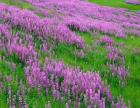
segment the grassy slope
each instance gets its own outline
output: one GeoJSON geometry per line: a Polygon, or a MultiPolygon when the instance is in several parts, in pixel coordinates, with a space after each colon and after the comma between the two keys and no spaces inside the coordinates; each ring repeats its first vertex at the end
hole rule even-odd
{"type": "Polygon", "coordinates": [[[19,1],[21,0],[0,0],[1,3],[5,3],[6,4],[15,6],[25,9],[32,9],[32,5],[29,4],[24,2],[20,2],[23,0],[19,1]]]}
{"type": "Polygon", "coordinates": [[[111,89],[112,87],[112,93],[115,95],[121,95],[127,100],[131,99],[130,100],[132,103],[132,108],[139,108],[140,104],[140,76],[139,71],[140,73],[140,66],[139,68],[140,62],[140,53],[139,53],[136,55],[133,54],[133,49],[135,48],[139,48],[140,46],[140,38],[133,38],[133,39],[129,37],[128,38],[127,40],[120,39],[116,39],[117,42],[122,43],[126,43],[124,44],[128,47],[126,48],[124,48],[123,51],[125,55],[126,59],[126,65],[129,66],[130,70],[130,77],[128,78],[128,82],[127,86],[123,87],[124,88],[118,87],[113,87],[112,85],[111,89]]]}
{"type": "MultiPolygon", "coordinates": [[[[26,86],[26,81],[24,75],[23,67],[20,66],[18,60],[13,56],[7,56],[9,57],[4,57],[6,58],[5,61],[0,61],[0,73],[1,71],[0,75],[4,78],[4,76],[9,75],[7,76],[11,76],[13,80],[9,83],[7,81],[3,83],[7,85],[6,87],[6,89],[9,84],[12,89],[12,94],[14,94],[21,88],[19,87],[21,79],[24,83],[25,88],[27,85],[26,86]],[[15,70],[11,70],[11,68],[7,66],[7,61],[11,62],[15,61],[16,66],[15,70]],[[18,82],[17,84],[16,79],[18,76],[18,82]]],[[[62,107],[64,108],[64,105],[59,101],[57,101],[53,102],[54,101],[52,96],[49,94],[47,97],[45,94],[45,90],[42,90],[40,94],[38,96],[38,93],[36,89],[29,90],[31,91],[29,93],[26,88],[25,91],[25,97],[27,100],[27,101],[29,108],[44,108],[45,106],[46,103],[47,105],[48,100],[52,102],[54,103],[51,103],[53,108],[56,108],[56,106],[62,107]]],[[[7,98],[7,94],[4,93],[0,91],[0,108],[8,108],[7,101],[6,103],[7,98]]]]}
{"type": "MultiPolygon", "coordinates": [[[[133,48],[137,48],[140,47],[140,38],[135,38],[131,39],[130,36],[127,40],[123,39],[115,39],[116,42],[123,43],[128,47],[124,49],[124,51],[122,47],[123,54],[124,52],[126,54],[126,58],[127,64],[125,64],[130,66],[130,77],[128,81],[128,85],[124,87],[121,87],[115,86],[115,82],[114,79],[111,79],[111,82],[108,83],[111,84],[111,90],[113,94],[115,97],[121,95],[125,98],[126,101],[130,100],[132,103],[132,108],[139,108],[140,104],[140,73],[139,75],[140,66],[139,68],[140,62],[140,56],[135,56],[131,53],[133,48]]],[[[75,60],[74,53],[74,47],[63,44],[59,44],[54,50],[55,54],[54,58],[56,58],[64,61],[65,64],[68,64],[72,66],[78,66],[82,69],[87,71],[88,70],[94,70],[102,72],[106,72],[106,67],[104,64],[106,60],[106,53],[102,47],[100,46],[96,46],[96,49],[92,51],[87,53],[85,59],[79,59],[75,60]]],[[[116,0],[118,1],[110,0],[107,2],[104,0],[91,0],[89,1],[95,2],[102,5],[107,5],[115,7],[118,7],[127,8],[131,10],[136,10],[140,9],[139,6],[134,6],[126,4],[124,4],[122,0],[116,0]]],[[[46,96],[43,95],[43,94],[40,96],[34,96],[38,93],[34,92],[32,92],[31,94],[27,96],[28,98],[30,107],[37,106],[39,107],[37,108],[42,108],[46,102],[47,100],[46,96]]],[[[90,34],[86,33],[81,33],[79,34],[83,37],[87,44],[89,44],[89,45],[94,42],[94,39],[90,34]]],[[[20,3],[20,5],[16,3],[10,2],[8,1],[10,0],[0,0],[1,1],[10,5],[17,5],[20,7],[29,9],[30,7],[31,6],[25,3],[24,4],[20,3]]],[[[4,100],[5,98],[5,94],[4,96],[1,92],[0,95],[0,106],[3,106],[1,107],[6,108],[7,106],[4,100]]],[[[0,72],[6,72],[2,74],[6,74],[7,70],[6,65],[1,62],[0,65],[0,72]]],[[[23,72],[22,68],[20,67],[19,66],[18,71],[23,72]]],[[[55,107],[53,104],[54,108],[60,103],[61,102],[55,102],[52,104],[56,103],[57,104],[55,107]]],[[[15,88],[16,88],[16,85],[13,84],[15,88]]],[[[60,107],[64,107],[63,105],[60,107]]]]}
{"type": "Polygon", "coordinates": [[[135,11],[140,11],[140,5],[137,5],[127,4],[123,1],[125,0],[88,0],[91,2],[98,3],[96,4],[107,6],[115,7],[120,8],[124,8],[135,11]]]}
{"type": "MultiPolygon", "coordinates": [[[[140,104],[140,76],[139,72],[140,68],[140,52],[139,55],[135,55],[132,53],[134,48],[139,48],[140,46],[140,38],[136,38],[136,37],[132,39],[129,37],[126,39],[113,39],[117,42],[121,44],[121,43],[125,43],[126,47],[126,48],[123,47],[119,49],[121,49],[123,54],[125,54],[126,60],[126,65],[129,66],[130,70],[130,76],[128,79],[127,84],[125,87],[121,87],[115,84],[118,83],[117,79],[106,76],[102,77],[104,79],[109,79],[108,82],[111,86],[111,90],[115,98],[120,95],[124,97],[124,98],[127,103],[130,99],[132,106],[132,108],[139,108],[140,104]]],[[[82,69],[87,71],[88,70],[94,71],[99,71],[101,74],[101,76],[105,75],[107,68],[105,65],[106,59],[106,53],[104,49],[100,46],[96,46],[96,49],[86,54],[86,59],[77,59],[75,62],[74,55],[74,49],[71,47],[61,44],[57,46],[55,50],[55,54],[56,58],[64,61],[64,63],[69,64],[73,66],[78,66],[82,69]]],[[[84,34],[85,38],[88,34],[84,34]]],[[[85,40],[88,40],[88,36],[87,39],[85,40]]]]}
{"type": "MultiPolygon", "coordinates": [[[[128,80],[128,84],[127,86],[122,88],[123,87],[118,87],[112,86],[115,84],[111,84],[111,89],[112,93],[116,96],[117,94],[117,96],[121,95],[126,99],[124,100],[129,100],[133,103],[130,104],[132,104],[132,108],[139,108],[140,106],[140,73],[139,75],[140,69],[140,53],[137,55],[133,55],[132,52],[133,52],[132,49],[135,48],[139,48],[140,46],[140,38],[130,38],[130,37],[126,40],[120,39],[116,39],[117,42],[121,43],[125,43],[127,47],[127,51],[125,48],[124,51],[124,52],[126,56],[126,62],[127,60],[126,64],[130,66],[130,78],[128,80]]],[[[96,3],[100,5],[115,7],[120,8],[125,8],[130,10],[131,11],[140,11],[140,5],[133,5],[124,3],[124,0],[90,0],[88,1],[96,3]]]]}

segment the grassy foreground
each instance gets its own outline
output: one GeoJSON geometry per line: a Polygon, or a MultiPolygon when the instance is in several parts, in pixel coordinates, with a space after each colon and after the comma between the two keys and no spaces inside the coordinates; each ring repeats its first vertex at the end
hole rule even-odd
{"type": "MultiPolygon", "coordinates": [[[[126,66],[129,66],[130,70],[130,76],[127,80],[127,85],[121,87],[115,84],[118,83],[118,80],[113,78],[110,76],[105,76],[106,70],[107,72],[106,61],[106,52],[103,47],[104,46],[97,46],[95,45],[96,41],[100,36],[95,36],[91,34],[87,33],[76,32],[85,40],[85,41],[87,45],[92,46],[93,46],[92,50],[87,51],[87,49],[83,49],[86,53],[84,60],[80,58],[76,59],[74,54],[75,50],[75,47],[64,44],[58,44],[58,46],[55,46],[52,52],[51,51],[52,56],[54,59],[58,59],[64,61],[64,63],[74,67],[77,66],[86,71],[90,70],[91,71],[99,71],[102,77],[106,82],[107,79],[107,83],[111,85],[111,91],[115,97],[119,96],[123,96],[126,102],[131,101],[132,108],[139,108],[140,106],[140,54],[140,38],[133,36],[128,36],[127,39],[120,39],[112,37],[114,41],[120,44],[125,44],[124,46],[119,47],[126,58],[126,66]],[[134,54],[134,49],[139,49],[137,53],[138,54],[134,54]]],[[[26,84],[23,72],[25,68],[21,65],[19,65],[19,59],[14,56],[6,57],[8,56],[6,56],[4,61],[0,61],[0,77],[3,76],[9,75],[15,79],[17,75],[19,79],[22,79],[26,87],[26,84]],[[8,68],[6,63],[7,61],[16,63],[16,68],[15,70],[11,70],[8,68]]],[[[32,90],[32,92],[26,94],[26,97],[30,108],[43,108],[48,100],[51,100],[52,108],[65,108],[65,105],[58,101],[56,101],[51,97],[53,96],[45,96],[44,90],[43,89],[41,93],[42,94],[38,95],[36,90],[32,90]]],[[[140,10],[140,6],[136,6],[127,4],[125,4],[123,0],[115,0],[117,1],[111,0],[89,0],[89,1],[97,3],[97,4],[109,6],[116,7],[126,8],[133,11],[134,10],[140,10]]],[[[12,2],[9,0],[0,0],[0,2],[7,3],[5,4],[17,6],[23,8],[29,9],[33,7],[32,6],[26,3],[16,3],[12,2]]],[[[7,104],[5,100],[7,96],[0,91],[0,108],[8,108],[7,104]]],[[[15,91],[19,88],[19,84],[15,82],[11,82],[11,86],[13,87],[15,91]]],[[[0,56],[4,55],[0,52],[0,56]]]]}

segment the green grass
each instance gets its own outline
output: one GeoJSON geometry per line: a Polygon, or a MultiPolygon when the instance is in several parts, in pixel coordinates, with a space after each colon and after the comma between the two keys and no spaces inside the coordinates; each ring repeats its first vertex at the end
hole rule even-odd
{"type": "MultiPolygon", "coordinates": [[[[24,76],[24,72],[23,69],[25,69],[18,64],[20,63],[14,63],[16,64],[16,68],[17,69],[13,70],[12,71],[10,67],[7,67],[7,63],[5,62],[10,62],[12,57],[12,59],[16,59],[15,57],[11,56],[10,56],[5,58],[7,59],[3,61],[0,61],[0,74],[2,77],[3,78],[7,75],[11,77],[12,77],[13,80],[9,82],[2,80],[0,81],[7,86],[6,87],[7,89],[8,85],[12,88],[12,95],[16,95],[16,92],[21,89],[20,88],[19,84],[20,85],[19,83],[21,79],[24,83],[25,88],[27,86],[26,81],[24,76]],[[16,82],[16,78],[18,78],[18,82],[16,82]]],[[[31,108],[44,108],[48,101],[50,101],[53,108],[57,108],[58,105],[59,108],[62,107],[60,108],[65,108],[64,105],[64,104],[57,100],[54,100],[52,96],[51,97],[51,92],[49,92],[48,96],[46,96],[44,88],[38,96],[38,93],[36,89],[31,89],[29,93],[26,88],[25,95],[26,100],[27,98],[28,107],[31,108]]],[[[0,90],[0,108],[8,108],[7,101],[6,101],[8,96],[7,93],[5,93],[0,90]]],[[[18,97],[17,98],[18,100],[18,97]]]]}
{"type": "Polygon", "coordinates": [[[130,100],[132,103],[132,108],[139,108],[140,104],[140,73],[139,75],[140,71],[140,53],[138,49],[138,54],[134,54],[133,49],[135,48],[139,48],[140,46],[140,38],[136,37],[129,37],[126,39],[115,39],[116,42],[123,43],[125,44],[126,48],[122,48],[122,52],[125,54],[126,58],[126,65],[129,66],[130,76],[128,79],[128,83],[127,86],[123,87],[114,87],[112,84],[111,89],[112,93],[118,96],[118,95],[122,95],[123,96],[125,100],[130,100]]]}
{"type": "MultiPolygon", "coordinates": [[[[105,66],[106,58],[106,50],[105,52],[104,48],[100,47],[96,47],[99,49],[97,50],[95,49],[94,51],[86,53],[84,58],[76,57],[75,56],[74,51],[75,51],[73,47],[63,44],[60,44],[54,48],[54,53],[55,51],[54,58],[64,61],[65,64],[68,64],[74,67],[78,67],[76,66],[81,67],[79,68],[85,71],[89,71],[87,70],[94,71],[99,71],[99,69],[100,67],[104,67],[105,66]]],[[[101,68],[100,70],[104,70],[105,69],[101,68]]]]}
{"type": "Polygon", "coordinates": [[[1,3],[4,3],[8,5],[11,5],[19,7],[23,9],[32,9],[33,8],[32,5],[31,5],[28,3],[24,2],[21,0],[22,1],[18,0],[0,0],[1,3]]]}
{"type": "Polygon", "coordinates": [[[131,11],[140,11],[140,5],[134,5],[125,3],[124,0],[88,0],[91,2],[96,3],[100,5],[107,6],[109,6],[117,8],[125,8],[130,10],[131,11]]]}
{"type": "MultiPolygon", "coordinates": [[[[120,44],[124,43],[125,45],[124,47],[120,46],[119,48],[124,55],[125,53],[126,61],[126,66],[129,66],[130,76],[127,80],[127,85],[123,87],[117,85],[118,81],[115,80],[119,80],[111,76],[104,76],[107,71],[106,60],[106,53],[105,49],[101,46],[96,46],[96,48],[95,49],[91,51],[86,53],[86,55],[84,59],[80,59],[80,58],[75,60],[74,52],[74,48],[71,46],[66,45],[64,44],[60,44],[54,49],[55,53],[55,55],[54,53],[56,59],[63,60],[65,64],[68,64],[72,66],[79,67],[83,70],[86,71],[90,70],[91,71],[99,71],[101,76],[103,77],[101,78],[105,80],[107,79],[111,79],[109,80],[108,80],[108,84],[111,85],[111,91],[116,99],[119,96],[123,96],[123,97],[125,100],[125,102],[131,101],[132,108],[139,108],[140,104],[140,76],[139,72],[140,68],[140,52],[139,55],[134,55],[133,53],[133,49],[136,48],[140,48],[140,38],[136,37],[127,37],[129,38],[125,39],[114,38],[114,40],[120,44]]],[[[87,44],[91,42],[91,38],[88,33],[80,33],[85,35],[84,36],[85,41],[87,41],[87,44]],[[90,42],[88,41],[86,40],[90,40],[90,42]],[[89,39],[86,39],[87,38],[89,39]]],[[[93,42],[95,42],[94,40],[93,42]]],[[[83,38],[83,35],[82,36],[83,38]]]]}
{"type": "MultiPolygon", "coordinates": [[[[54,47],[53,52],[55,53],[51,53],[53,58],[57,60],[61,60],[66,64],[73,67],[79,67],[84,71],[99,71],[101,76],[103,80],[108,80],[108,84],[112,85],[111,86],[111,91],[113,94],[115,98],[121,95],[125,99],[126,103],[129,99],[131,102],[132,108],[139,108],[140,106],[140,54],[138,51],[138,54],[133,54],[133,49],[136,48],[140,49],[140,39],[139,37],[129,36],[125,39],[120,39],[113,37],[114,41],[120,44],[124,43],[124,46],[120,46],[119,48],[126,58],[126,66],[129,66],[130,76],[127,80],[127,85],[123,87],[117,85],[116,83],[118,83],[118,79],[111,76],[104,76],[107,74],[105,74],[108,70],[106,64],[107,59],[106,56],[107,53],[103,47],[104,46],[97,45],[95,44],[96,40],[101,36],[93,36],[89,33],[87,33],[75,32],[83,38],[85,42],[91,49],[91,51],[87,48],[84,49],[85,54],[85,58],[76,58],[74,54],[76,47],[73,46],[60,43],[56,46],[54,47]]],[[[20,80],[21,78],[24,82],[26,86],[26,83],[23,72],[24,66],[16,56],[7,56],[5,60],[5,61],[0,61],[0,72],[3,76],[8,75],[14,76],[14,80],[16,76],[17,75],[20,80]],[[17,66],[15,71],[14,72],[7,67],[6,61],[7,61],[14,62],[17,66]]],[[[54,101],[54,100],[51,95],[47,96],[46,97],[43,89],[39,97],[37,94],[37,92],[34,88],[30,93],[26,94],[26,96],[28,100],[28,104],[30,108],[43,108],[47,102],[49,100],[50,100],[53,108],[64,108],[65,106],[64,104],[59,101],[54,101]]],[[[140,6],[131,5],[129,4],[125,4],[123,0],[89,0],[89,1],[102,5],[115,7],[120,8],[126,8],[133,11],[137,11],[140,10],[140,6]]],[[[17,6],[23,8],[30,9],[33,7],[32,6],[26,3],[17,2],[13,2],[9,0],[0,0],[0,2],[7,3],[5,4],[17,6]]],[[[0,107],[5,108],[7,108],[6,97],[7,95],[3,94],[0,89],[0,107]]],[[[15,91],[19,88],[19,84],[18,86],[14,81],[10,83],[13,87],[15,91]]],[[[43,61],[43,60],[46,55],[42,55],[44,56],[40,59],[43,61]]],[[[37,41],[39,45],[41,43],[37,41]]],[[[1,56],[4,53],[0,53],[1,56]]]]}

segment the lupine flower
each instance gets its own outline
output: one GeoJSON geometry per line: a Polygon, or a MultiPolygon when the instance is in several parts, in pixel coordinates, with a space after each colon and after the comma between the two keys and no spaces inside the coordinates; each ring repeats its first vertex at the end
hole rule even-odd
{"type": "Polygon", "coordinates": [[[112,45],[113,41],[113,39],[107,36],[102,36],[100,40],[101,42],[107,44],[108,45],[112,45]]]}
{"type": "Polygon", "coordinates": [[[51,108],[51,104],[50,101],[48,101],[47,108],[51,108]]]}
{"type": "MultiPolygon", "coordinates": [[[[14,7],[8,7],[7,5],[7,9],[3,10],[5,17],[2,19],[4,20],[11,24],[12,26],[16,26],[20,25],[21,28],[26,30],[27,31],[32,33],[32,31],[33,31],[39,35],[40,37],[43,36],[43,38],[47,38],[51,36],[52,38],[57,40],[61,42],[65,42],[69,44],[73,44],[75,43],[80,47],[82,48],[84,44],[81,38],[77,36],[66,27],[65,25],[61,24],[56,24],[54,19],[53,21],[52,19],[52,21],[46,18],[42,20],[37,16],[30,11],[24,10],[19,9],[14,7]],[[16,18],[20,17],[20,20],[16,18]],[[12,15],[9,15],[10,14],[12,15]]],[[[6,34],[6,36],[10,37],[10,34],[6,34]]],[[[3,13],[0,14],[3,15],[3,13]]],[[[5,33],[7,33],[6,31],[5,33]]]]}
{"type": "MultiPolygon", "coordinates": [[[[105,34],[112,34],[117,37],[124,38],[127,33],[126,30],[127,27],[121,24],[122,20],[130,24],[135,18],[130,19],[125,16],[126,11],[121,9],[117,9],[101,7],[97,5],[91,4],[85,2],[77,1],[76,3],[72,1],[70,4],[66,0],[65,2],[53,1],[47,0],[49,1],[41,3],[41,2],[33,4],[33,5],[41,7],[48,6],[48,8],[54,7],[55,4],[59,9],[60,13],[64,15],[59,16],[59,14],[54,14],[55,17],[51,18],[46,17],[43,19],[40,18],[32,12],[9,6],[5,6],[3,11],[0,14],[0,19],[5,22],[9,24],[10,26],[19,27],[23,30],[31,34],[36,33],[42,41],[46,40],[50,37],[60,42],[65,42],[68,44],[75,44],[82,48],[84,47],[84,43],[82,39],[75,34],[72,30],[77,29],[81,31],[92,32],[96,31],[97,32],[101,32],[105,34]],[[84,8],[88,6],[90,8],[84,8]],[[91,12],[92,9],[95,12],[91,12]],[[61,19],[59,21],[55,19],[61,19]],[[108,17],[107,12],[109,15],[108,17]]],[[[8,51],[9,56],[13,53],[17,55],[21,61],[25,63],[25,77],[29,88],[32,87],[38,87],[39,93],[42,88],[46,88],[46,94],[47,96],[49,87],[52,91],[52,95],[55,99],[60,97],[64,103],[65,95],[72,95],[74,98],[75,105],[79,104],[78,107],[80,107],[79,98],[79,94],[82,93],[86,106],[89,108],[93,106],[95,107],[99,106],[103,108],[105,107],[105,101],[102,99],[104,92],[108,101],[115,102],[109,88],[105,89],[99,74],[94,72],[83,72],[82,70],[69,67],[62,62],[53,61],[46,58],[42,68],[40,63],[38,54],[36,50],[36,44],[34,44],[32,36],[25,39],[29,42],[24,42],[20,35],[16,34],[15,36],[11,36],[10,27],[7,25],[0,25],[0,35],[5,36],[1,43],[8,51]],[[63,79],[59,84],[55,81],[59,79],[63,79]]],[[[108,52],[108,57],[111,61],[118,58],[119,54],[118,50],[111,44],[113,40],[108,37],[103,37],[102,41],[107,43],[111,46],[108,47],[109,54],[108,52]]],[[[117,72],[113,72],[120,76],[125,77],[126,75],[124,71],[126,70],[122,67],[117,67],[117,72]]],[[[19,100],[19,107],[21,107],[23,102],[22,101],[22,97],[19,91],[17,93],[19,100]]],[[[134,21],[135,25],[129,25],[135,30],[139,29],[138,23],[140,24],[138,21],[134,21]]],[[[116,104],[117,107],[126,106],[119,101],[116,104]]],[[[80,56],[84,57],[84,53],[80,52],[80,56]]],[[[51,105],[49,101],[47,107],[50,108],[51,105]]],[[[44,49],[42,50],[46,51],[45,45],[42,45],[44,49]]],[[[21,81],[21,88],[24,88],[21,81]]],[[[139,17],[135,17],[138,19],[139,21],[139,17]]],[[[22,91],[22,95],[25,93],[22,91]]],[[[9,90],[9,95],[11,94],[9,90]]],[[[66,107],[68,104],[66,102],[66,107]]],[[[116,69],[113,70],[116,71],[116,69]]]]}
{"type": "Polygon", "coordinates": [[[27,101],[26,103],[26,98],[24,98],[23,104],[23,108],[28,108],[27,101]]]}
{"type": "Polygon", "coordinates": [[[50,10],[55,10],[53,15],[51,19],[56,18],[61,19],[60,22],[63,22],[68,26],[73,29],[77,29],[81,31],[88,31],[86,32],[93,31],[98,31],[109,34],[115,34],[116,36],[117,37],[124,38],[126,33],[125,32],[127,28],[132,27],[135,29],[139,28],[139,21],[139,17],[128,11],[123,9],[116,9],[109,7],[103,7],[98,5],[87,3],[89,2],[83,2],[79,0],[71,0],[71,2],[70,2],[67,0],[61,1],[61,2],[58,0],[53,1],[49,0],[45,1],[41,2],[43,1],[36,2],[35,0],[33,3],[28,1],[28,2],[37,7],[44,16],[48,17],[48,14],[45,12],[49,10],[45,10],[44,7],[46,7],[50,10]],[[129,17],[125,14],[128,13],[129,17]],[[61,14],[56,14],[59,13],[61,14]],[[138,20],[134,20],[137,19],[138,19],[138,20]],[[57,10],[56,8],[57,6],[57,10]]]}
{"type": "Polygon", "coordinates": [[[19,94],[18,99],[18,107],[21,108],[22,106],[23,100],[22,102],[22,98],[19,94]]]}
{"type": "Polygon", "coordinates": [[[67,104],[66,102],[66,107],[64,108],[69,108],[68,102],[67,104]]]}
{"type": "Polygon", "coordinates": [[[108,59],[111,60],[116,60],[118,57],[118,52],[112,51],[111,50],[108,54],[108,59]]]}

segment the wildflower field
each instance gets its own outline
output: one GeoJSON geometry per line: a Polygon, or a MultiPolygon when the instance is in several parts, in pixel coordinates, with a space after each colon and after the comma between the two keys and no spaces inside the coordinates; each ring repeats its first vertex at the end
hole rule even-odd
{"type": "Polygon", "coordinates": [[[140,108],[140,9],[139,0],[133,0],[129,1],[121,0],[0,0],[0,108],[140,108]]]}

